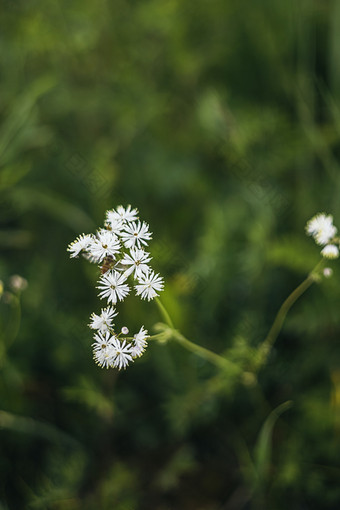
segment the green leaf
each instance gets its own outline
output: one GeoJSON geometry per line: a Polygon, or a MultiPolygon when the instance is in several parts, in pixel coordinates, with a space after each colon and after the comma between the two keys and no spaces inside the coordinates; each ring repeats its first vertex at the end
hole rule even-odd
{"type": "Polygon", "coordinates": [[[262,486],[267,479],[271,461],[272,441],[273,430],[277,420],[282,413],[291,408],[293,404],[292,401],[287,401],[280,405],[271,412],[265,421],[260,431],[257,442],[255,446],[254,457],[254,462],[257,475],[257,484],[262,486]]]}

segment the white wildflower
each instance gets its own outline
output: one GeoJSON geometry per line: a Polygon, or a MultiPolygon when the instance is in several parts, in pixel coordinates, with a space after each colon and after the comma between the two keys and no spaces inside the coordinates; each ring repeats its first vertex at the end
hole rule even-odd
{"type": "Polygon", "coordinates": [[[99,296],[101,299],[106,298],[109,303],[116,304],[118,300],[122,301],[128,295],[130,290],[128,285],[124,283],[126,281],[126,277],[116,271],[109,271],[100,278],[99,283],[97,287],[100,291],[99,296]]]}
{"type": "Polygon", "coordinates": [[[329,244],[325,246],[321,251],[322,256],[329,259],[335,259],[339,257],[339,249],[336,245],[332,244],[329,244]]]}
{"type": "Polygon", "coordinates": [[[138,221],[139,222],[134,222],[130,223],[125,226],[125,230],[120,234],[126,248],[132,248],[136,246],[140,249],[142,245],[147,245],[147,241],[150,240],[152,235],[149,231],[149,227],[147,223],[138,221]]]}
{"type": "MultiPolygon", "coordinates": [[[[128,277],[133,276],[136,281],[135,289],[136,295],[148,300],[155,298],[164,287],[163,278],[152,270],[149,265],[152,257],[144,250],[152,236],[147,223],[139,219],[137,209],[132,209],[131,205],[124,207],[120,205],[114,209],[107,211],[103,227],[98,229],[96,234],[82,234],[68,246],[67,250],[72,258],[78,257],[81,252],[84,257],[91,262],[99,264],[101,274],[97,286],[99,299],[106,299],[108,304],[99,314],[92,313],[88,326],[95,331],[94,340],[92,344],[94,361],[101,367],[124,369],[136,358],[141,356],[147,347],[148,332],[142,327],[133,337],[129,336],[129,329],[125,326],[121,327],[120,333],[116,334],[113,329],[115,317],[118,315],[115,306],[119,301],[123,301],[130,292],[130,288],[127,282],[128,277]]],[[[0,296],[2,290],[0,281],[0,296]]]]}
{"type": "Polygon", "coordinates": [[[135,221],[138,219],[138,210],[136,209],[131,209],[131,205],[128,205],[126,209],[124,207],[120,205],[115,209],[108,211],[107,210],[106,217],[107,221],[112,224],[116,221],[118,220],[122,220],[123,222],[127,222],[127,223],[135,221]]]}
{"type": "Polygon", "coordinates": [[[147,330],[144,330],[144,326],[142,326],[140,330],[137,334],[134,335],[131,349],[131,353],[132,357],[140,357],[143,353],[148,345],[146,340],[149,336],[147,330]]]}
{"type": "Polygon", "coordinates": [[[106,219],[105,226],[105,230],[106,230],[110,231],[118,236],[119,236],[121,232],[124,228],[124,224],[123,220],[119,219],[112,219],[111,221],[107,220],[106,219]]]}
{"type": "Polygon", "coordinates": [[[140,295],[142,299],[146,299],[150,300],[159,295],[156,293],[162,291],[164,287],[163,278],[159,274],[155,274],[154,271],[150,271],[147,275],[142,275],[138,280],[139,284],[135,286],[136,291],[136,295],[140,295]]]}
{"type": "Polygon", "coordinates": [[[96,363],[103,368],[109,368],[113,363],[116,355],[116,351],[113,344],[115,337],[111,336],[110,332],[106,332],[104,336],[100,331],[99,333],[94,336],[95,341],[92,345],[93,349],[93,357],[96,363]]]}
{"type": "Polygon", "coordinates": [[[325,245],[336,235],[337,229],[333,224],[333,215],[327,215],[323,213],[319,213],[312,218],[307,222],[306,228],[307,234],[312,236],[318,245],[325,245]]]}
{"type": "Polygon", "coordinates": [[[109,231],[103,229],[98,232],[98,238],[93,239],[87,250],[92,258],[98,262],[101,262],[105,257],[110,256],[114,258],[120,249],[120,243],[118,237],[113,233],[109,231]]]}
{"type": "Polygon", "coordinates": [[[134,361],[131,355],[131,345],[127,344],[125,340],[122,342],[117,338],[112,339],[112,346],[115,352],[114,357],[112,361],[112,366],[117,368],[120,370],[127,367],[130,361],[134,361]]]}
{"type": "Polygon", "coordinates": [[[97,330],[103,333],[107,331],[114,326],[113,322],[113,318],[118,315],[114,307],[108,307],[101,310],[101,314],[99,315],[92,313],[91,317],[91,321],[93,321],[89,324],[89,328],[97,330]]]}
{"type": "Polygon", "coordinates": [[[128,276],[133,272],[135,278],[141,277],[143,274],[147,274],[150,270],[150,268],[147,263],[151,260],[151,258],[148,253],[141,249],[131,248],[130,254],[125,254],[124,258],[121,260],[121,264],[131,266],[125,271],[124,275],[128,276]]]}
{"type": "Polygon", "coordinates": [[[80,252],[83,250],[86,250],[93,241],[95,239],[93,235],[92,234],[88,234],[86,235],[82,234],[76,238],[76,240],[69,244],[68,248],[66,249],[71,253],[70,256],[71,258],[78,257],[80,252]]]}

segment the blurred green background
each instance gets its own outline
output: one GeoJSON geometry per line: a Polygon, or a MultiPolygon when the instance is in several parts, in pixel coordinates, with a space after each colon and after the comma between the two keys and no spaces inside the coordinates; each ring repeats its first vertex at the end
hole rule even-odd
{"type": "MultiPolygon", "coordinates": [[[[281,303],[319,259],[319,249],[304,234],[305,221],[321,210],[332,214],[340,227],[340,65],[340,2],[327,0],[248,1],[242,0],[74,0],[2,0],[0,22],[0,219],[0,278],[5,286],[1,301],[0,468],[0,509],[103,510],[145,510],[338,509],[340,505],[340,432],[339,267],[335,261],[333,278],[312,287],[290,312],[268,364],[260,371],[258,384],[239,385],[207,362],[173,344],[151,344],[146,354],[124,372],[100,370],[92,360],[89,315],[101,307],[94,288],[98,270],[83,260],[70,260],[65,248],[78,234],[91,232],[103,222],[105,210],[131,203],[151,226],[153,265],[167,280],[163,299],[177,326],[189,339],[238,361],[263,340],[281,303]],[[9,287],[14,273],[29,281],[21,296],[9,287]]],[[[160,318],[155,305],[130,298],[121,307],[121,323],[134,331],[143,323],[149,331],[160,318]]]]}

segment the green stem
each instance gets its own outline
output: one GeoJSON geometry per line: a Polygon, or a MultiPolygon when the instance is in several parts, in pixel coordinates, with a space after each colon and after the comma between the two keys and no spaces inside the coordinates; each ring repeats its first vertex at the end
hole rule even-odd
{"type": "Polygon", "coordinates": [[[148,342],[150,340],[163,340],[164,338],[164,333],[157,333],[159,334],[152,335],[147,338],[148,342]]]}
{"type": "Polygon", "coordinates": [[[307,277],[286,299],[281,306],[276,316],[267,336],[258,349],[259,358],[258,359],[258,368],[260,368],[266,361],[273,345],[282,328],[283,324],[288,312],[292,306],[298,299],[314,282],[318,280],[318,272],[324,262],[322,259],[315,267],[307,277]]]}
{"type": "Polygon", "coordinates": [[[240,372],[242,371],[240,367],[226,358],[217,354],[212,351],[194,343],[189,340],[185,337],[177,330],[172,330],[172,336],[181,346],[214,364],[220,368],[232,370],[235,372],[240,372]]]}
{"type": "Polygon", "coordinates": [[[174,325],[170,316],[166,309],[158,297],[157,298],[156,296],[155,301],[166,323],[172,329],[174,329],[174,325]]]}
{"type": "MultiPolygon", "coordinates": [[[[164,337],[172,338],[178,342],[181,346],[207,360],[214,364],[220,368],[232,370],[235,372],[241,372],[241,369],[234,363],[230,361],[226,358],[217,354],[210,350],[198,345],[184,337],[179,331],[175,329],[172,321],[169,314],[159,298],[155,298],[158,307],[166,323],[169,327],[168,332],[164,337]]],[[[158,336],[156,334],[153,338],[158,336]]],[[[164,332],[166,333],[166,329],[164,332]]]]}

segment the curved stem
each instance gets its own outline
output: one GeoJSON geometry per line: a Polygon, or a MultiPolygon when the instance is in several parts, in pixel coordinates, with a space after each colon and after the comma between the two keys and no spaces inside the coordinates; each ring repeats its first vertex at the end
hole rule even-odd
{"type": "Polygon", "coordinates": [[[159,334],[151,335],[147,338],[148,342],[150,340],[162,340],[160,339],[164,338],[164,334],[162,333],[157,333],[159,334]]]}
{"type": "Polygon", "coordinates": [[[157,298],[156,296],[155,301],[166,323],[170,328],[174,329],[174,325],[170,316],[166,309],[158,297],[157,298]]]}
{"type": "MultiPolygon", "coordinates": [[[[178,342],[181,346],[207,360],[214,364],[220,368],[232,370],[235,372],[242,372],[240,367],[223,356],[219,355],[208,349],[192,342],[182,335],[179,331],[175,329],[171,318],[169,314],[159,298],[155,298],[158,307],[166,323],[169,327],[168,334],[168,338],[172,338],[178,342]]],[[[160,335],[154,335],[152,338],[158,337],[160,335]]]]}
{"type": "Polygon", "coordinates": [[[224,357],[217,354],[212,351],[194,343],[189,340],[185,337],[177,330],[172,330],[172,337],[181,345],[188,350],[211,362],[220,368],[232,370],[236,373],[241,373],[242,369],[237,365],[231,361],[224,357]]]}
{"type": "Polygon", "coordinates": [[[259,358],[258,359],[258,368],[260,368],[262,364],[264,364],[277,337],[282,328],[285,319],[288,312],[292,306],[298,299],[318,278],[318,271],[322,266],[324,261],[322,259],[315,267],[306,278],[287,298],[282,304],[266,337],[258,349],[259,358]]]}

